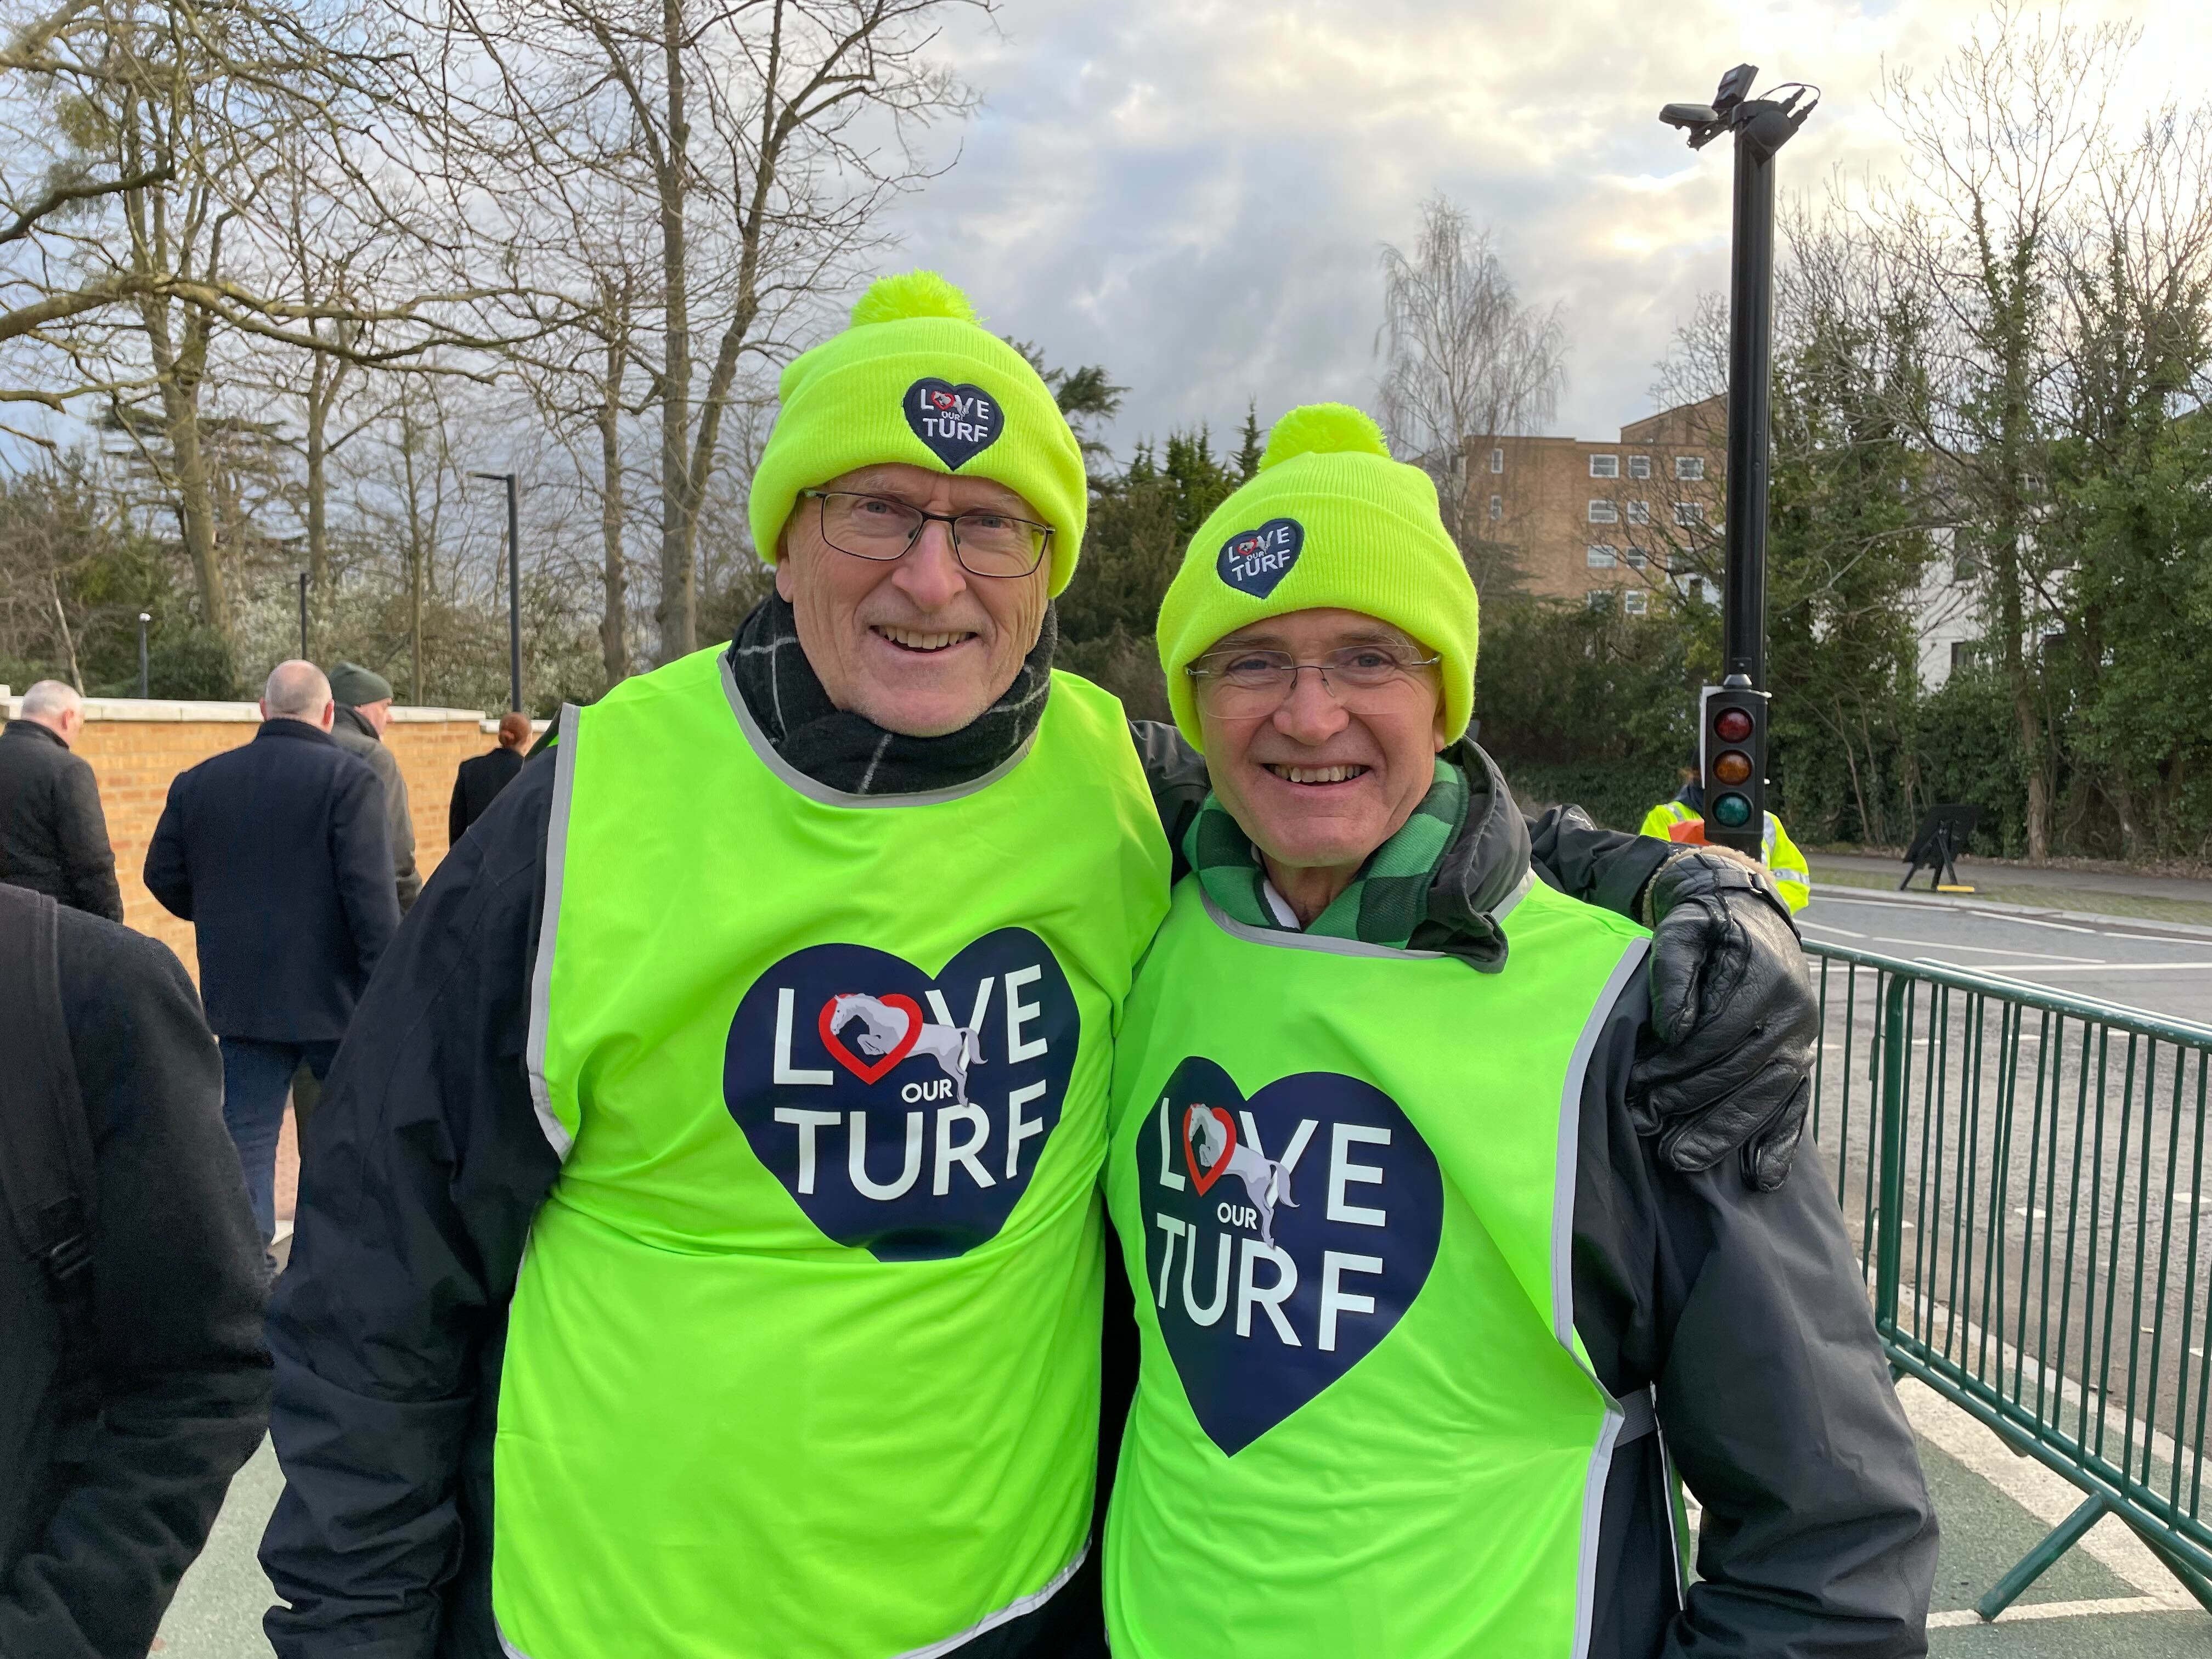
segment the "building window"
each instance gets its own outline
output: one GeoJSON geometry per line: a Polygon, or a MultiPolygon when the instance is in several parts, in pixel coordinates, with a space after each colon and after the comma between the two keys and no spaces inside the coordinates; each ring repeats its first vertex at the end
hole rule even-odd
{"type": "Polygon", "coordinates": [[[1497,494],[1493,494],[1489,496],[1487,510],[1489,520],[1495,521],[1502,519],[1502,496],[1497,494]]]}
{"type": "Polygon", "coordinates": [[[1613,568],[1616,563],[1616,551],[1612,546],[1602,544],[1589,545],[1586,550],[1586,564],[1590,568],[1613,568]]]}
{"type": "Polygon", "coordinates": [[[1614,478],[1620,477],[1618,455],[1592,455],[1589,459],[1589,476],[1595,478],[1614,478]]]}
{"type": "Polygon", "coordinates": [[[1958,672],[1972,668],[1974,662],[1976,647],[1972,641],[1955,641],[1950,643],[1950,665],[1952,672],[1958,672]]]}
{"type": "Polygon", "coordinates": [[[1614,502],[1605,500],[1591,500],[1588,505],[1588,520],[1594,524],[1613,524],[1618,522],[1618,511],[1614,502]]]}
{"type": "Polygon", "coordinates": [[[1647,502],[1638,501],[1626,503],[1626,522],[1631,525],[1646,525],[1650,522],[1649,506],[1647,502]]]}
{"type": "Polygon", "coordinates": [[[1703,457],[1691,456],[1677,456],[1674,461],[1674,476],[1679,481],[1702,481],[1705,477],[1705,462],[1703,457]]]}
{"type": "Polygon", "coordinates": [[[1624,612],[1630,616],[1643,616],[1648,613],[1648,593],[1641,588],[1631,588],[1625,591],[1622,597],[1624,612]]]}
{"type": "Polygon", "coordinates": [[[1648,479],[1651,474],[1650,457],[1643,455],[1635,455],[1627,459],[1628,477],[1633,479],[1648,479]]]}
{"type": "Polygon", "coordinates": [[[1587,596],[1587,606],[1593,611],[1607,611],[1611,609],[1613,604],[1615,590],[1609,588],[1595,588],[1589,590],[1587,596]]]}
{"type": "Polygon", "coordinates": [[[1647,553],[1632,547],[1623,555],[1623,561],[1631,569],[1644,569],[1649,562],[1647,553]]]}
{"type": "Polygon", "coordinates": [[[1704,523],[1704,505],[1692,501],[1674,503],[1674,520],[1677,526],[1695,526],[1704,523]]]}
{"type": "Polygon", "coordinates": [[[1504,463],[1504,455],[1502,447],[1494,447],[1490,451],[1489,471],[1494,474],[1503,473],[1504,463]]]}

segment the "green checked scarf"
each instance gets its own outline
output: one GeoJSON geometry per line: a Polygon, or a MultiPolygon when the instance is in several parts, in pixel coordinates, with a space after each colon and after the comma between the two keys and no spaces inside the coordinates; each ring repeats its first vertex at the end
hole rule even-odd
{"type": "MultiPolygon", "coordinates": [[[[1305,929],[1306,933],[1403,949],[1428,914],[1430,890],[1437,871],[1466,822],[1470,794],[1461,769],[1438,757],[1433,784],[1404,825],[1366,860],[1350,885],[1305,929]]],[[[1214,905],[1231,920],[1248,926],[1285,930],[1263,894],[1266,873],[1259,855],[1231,816],[1210,793],[1185,836],[1184,856],[1214,905]]]]}

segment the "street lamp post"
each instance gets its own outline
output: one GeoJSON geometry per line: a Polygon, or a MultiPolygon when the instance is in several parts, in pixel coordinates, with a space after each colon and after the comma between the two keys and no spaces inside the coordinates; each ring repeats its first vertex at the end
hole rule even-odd
{"type": "Polygon", "coordinates": [[[1793,82],[1784,99],[1748,97],[1758,70],[1744,64],[1724,74],[1711,105],[1668,104],[1660,113],[1662,122],[1686,131],[1690,148],[1698,149],[1726,131],[1735,141],[1722,684],[1705,689],[1698,722],[1706,839],[1759,857],[1763,850],[1768,694],[1765,690],[1765,557],[1768,491],[1775,155],[1817,107],[1818,90],[1793,82]]]}
{"type": "Polygon", "coordinates": [[[308,599],[309,573],[303,571],[298,574],[298,600],[300,647],[301,660],[311,660],[308,637],[308,599]]]}
{"type": "Polygon", "coordinates": [[[143,701],[149,696],[149,668],[148,629],[151,620],[150,614],[141,611],[137,618],[137,697],[143,701]]]}
{"type": "Polygon", "coordinates": [[[504,482],[507,495],[508,563],[511,709],[520,713],[523,708],[520,659],[520,632],[519,586],[519,518],[518,476],[514,473],[473,472],[472,478],[504,482]]]}

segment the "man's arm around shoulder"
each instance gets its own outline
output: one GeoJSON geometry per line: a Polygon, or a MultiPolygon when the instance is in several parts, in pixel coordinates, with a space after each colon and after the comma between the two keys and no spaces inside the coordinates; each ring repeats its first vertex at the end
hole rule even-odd
{"type": "Polygon", "coordinates": [[[1742,1181],[1733,1158],[1696,1175],[1676,1171],[1637,1128],[1626,1097],[1635,1041],[1623,1028],[1649,1031],[1649,991],[1632,980],[1595,1056],[1583,1110],[1576,1226],[1577,1321],[1602,1375],[1656,1382],[1657,1415],[1674,1467],[1704,1507],[1696,1583],[1662,1650],[1668,1659],[1719,1653],[1781,1659],[1900,1659],[1923,1653],[1937,1529],[1912,1439],[1874,1329],[1862,1278],[1823,1160],[1808,1146],[1778,1189],[1761,1193],[1742,1181]]]}
{"type": "MultiPolygon", "coordinates": [[[[506,1314],[532,1218],[559,1166],[537,1122],[525,1070],[529,982],[538,933],[553,768],[527,769],[441,865],[365,994],[307,1132],[291,1264],[279,1287],[269,1324],[277,1375],[271,1430],[288,1482],[264,1540],[261,1560],[283,1601],[265,1623],[281,1659],[431,1659],[452,1621],[464,1621],[471,1637],[451,1650],[493,1653],[486,1578],[489,1446],[506,1314]]],[[[388,864],[380,877],[386,903],[392,903],[388,864]]]]}

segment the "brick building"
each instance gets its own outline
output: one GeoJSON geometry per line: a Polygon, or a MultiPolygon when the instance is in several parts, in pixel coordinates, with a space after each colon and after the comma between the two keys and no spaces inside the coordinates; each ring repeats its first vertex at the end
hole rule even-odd
{"type": "Polygon", "coordinates": [[[1528,436],[1470,437],[1466,441],[1467,504],[1463,523],[1480,544],[1474,562],[1489,569],[1493,586],[1504,574],[1524,592],[1541,597],[1620,604],[1630,615],[1647,614],[1669,590],[1669,571],[1684,586],[1704,580],[1683,569],[1692,564],[1717,573],[1725,447],[1725,405],[1718,398],[1668,410],[1622,428],[1617,441],[1528,436]]]}

